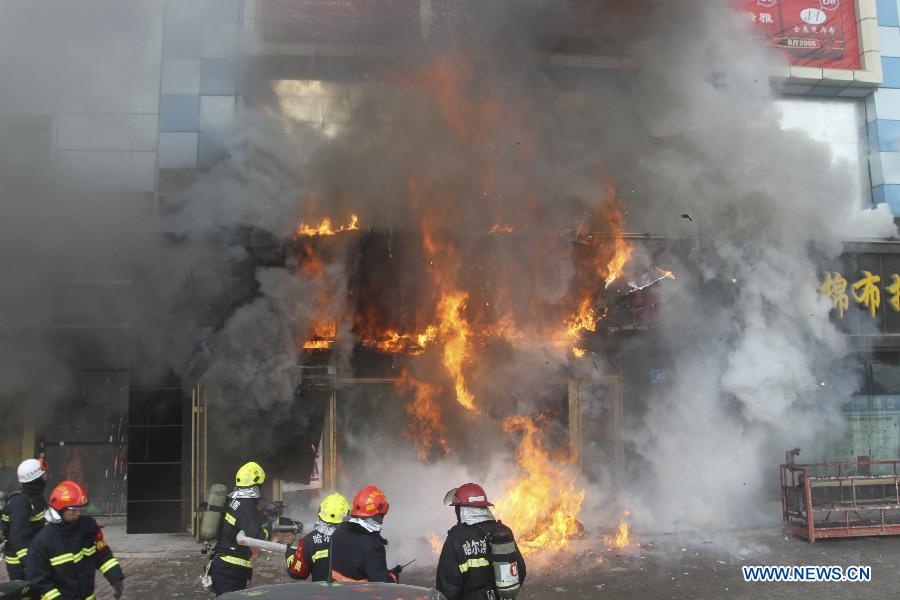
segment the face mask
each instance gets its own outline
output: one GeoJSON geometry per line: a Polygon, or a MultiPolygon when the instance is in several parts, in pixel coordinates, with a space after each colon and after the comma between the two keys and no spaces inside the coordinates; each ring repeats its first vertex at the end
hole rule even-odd
{"type": "Polygon", "coordinates": [[[37,479],[30,482],[23,483],[21,486],[23,490],[32,493],[38,494],[43,493],[46,487],[46,480],[42,477],[37,479]]]}
{"type": "Polygon", "coordinates": [[[228,497],[235,498],[242,498],[255,499],[260,497],[260,491],[258,486],[252,486],[248,488],[235,488],[233,492],[228,497]]]}
{"type": "Polygon", "coordinates": [[[485,507],[479,507],[461,506],[459,513],[459,517],[460,522],[472,525],[486,521],[495,519],[489,508],[485,507]]]}
{"type": "Polygon", "coordinates": [[[334,532],[338,525],[328,523],[318,520],[314,527],[316,531],[329,536],[334,532]]]}
{"type": "Polygon", "coordinates": [[[359,525],[366,529],[368,531],[372,533],[380,532],[382,528],[382,523],[372,518],[351,517],[350,521],[359,525]]]}

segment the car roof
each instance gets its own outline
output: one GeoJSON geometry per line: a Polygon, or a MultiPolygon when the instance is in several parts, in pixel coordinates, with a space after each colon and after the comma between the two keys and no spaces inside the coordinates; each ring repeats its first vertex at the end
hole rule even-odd
{"type": "Polygon", "coordinates": [[[294,582],[282,584],[260,586],[222,595],[222,600],[295,600],[299,599],[308,600],[438,600],[444,597],[439,592],[427,588],[402,584],[359,582],[294,582]]]}

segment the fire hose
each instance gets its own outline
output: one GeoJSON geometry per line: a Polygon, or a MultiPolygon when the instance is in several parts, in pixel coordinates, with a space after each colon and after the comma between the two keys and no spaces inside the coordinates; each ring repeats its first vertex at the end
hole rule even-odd
{"type": "Polygon", "coordinates": [[[294,551],[297,549],[286,544],[253,538],[246,536],[243,530],[237,532],[236,541],[240,545],[252,548],[285,554],[289,551],[294,551]]]}

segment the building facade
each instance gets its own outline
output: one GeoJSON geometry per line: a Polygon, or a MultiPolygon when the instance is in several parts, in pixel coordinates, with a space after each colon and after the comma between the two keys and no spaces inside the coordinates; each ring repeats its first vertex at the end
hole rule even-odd
{"type": "MultiPolygon", "coordinates": [[[[227,139],[244,107],[272,104],[299,121],[326,131],[347,121],[350,99],[368,65],[391,60],[390,44],[379,37],[379,18],[404,22],[411,36],[438,35],[446,16],[437,0],[391,4],[392,10],[370,18],[361,30],[347,8],[322,0],[147,0],[122,6],[98,4],[97,23],[113,12],[124,33],[117,37],[99,36],[89,17],[55,14],[52,19],[71,22],[64,40],[39,39],[19,60],[39,65],[73,47],[92,49],[59,62],[40,78],[24,73],[21,88],[0,90],[0,130],[19,139],[15,153],[0,147],[0,165],[8,171],[52,172],[75,184],[106,216],[122,214],[115,232],[101,232],[113,245],[117,235],[164,234],[155,226],[196,178],[225,157],[227,139]],[[274,93],[274,99],[258,93],[260,80],[274,93]]],[[[105,513],[128,514],[132,532],[185,530],[202,489],[231,466],[205,464],[204,402],[193,384],[164,374],[145,375],[134,365],[108,358],[130,355],[135,326],[130,312],[96,314],[97,299],[125,306],[136,292],[133,273],[57,260],[44,279],[50,290],[41,327],[52,330],[74,348],[105,347],[104,353],[74,352],[79,402],[91,409],[80,418],[26,416],[3,423],[0,463],[7,482],[18,459],[41,450],[66,478],[83,479],[96,491],[97,504],[105,513]],[[108,465],[101,476],[93,466],[108,465]]],[[[794,22],[794,0],[740,0],[741,10],[760,28],[762,37],[790,55],[790,66],[771,68],[785,128],[802,130],[829,147],[834,161],[851,165],[859,196],[849,200],[862,207],[886,202],[900,218],[900,26],[898,0],[820,0],[824,23],[794,22]],[[823,44],[812,58],[805,44],[823,44]]],[[[900,270],[895,243],[859,241],[827,275],[854,284],[865,271],[879,274],[882,302],[874,309],[850,295],[839,319],[863,364],[865,387],[845,408],[851,428],[843,442],[828,452],[835,459],[866,455],[891,459],[900,453],[900,363],[894,336],[900,332],[900,292],[889,290],[900,270]]],[[[548,67],[590,78],[623,66],[604,57],[601,43],[586,46],[582,35],[579,43],[543,57],[548,67]]],[[[334,481],[335,389],[313,391],[322,395],[324,431],[310,432],[320,449],[314,459],[319,485],[334,481]]],[[[623,373],[627,384],[647,395],[667,377],[664,363],[652,373],[623,373]]],[[[579,431],[609,431],[609,418],[587,408],[570,420],[579,431]]],[[[614,396],[613,430],[623,422],[622,381],[593,382],[614,396]]],[[[624,470],[625,453],[619,431],[607,453],[624,470]]],[[[570,406],[582,411],[578,387],[568,389],[570,406]]],[[[17,14],[46,19],[39,7],[17,14]]]]}

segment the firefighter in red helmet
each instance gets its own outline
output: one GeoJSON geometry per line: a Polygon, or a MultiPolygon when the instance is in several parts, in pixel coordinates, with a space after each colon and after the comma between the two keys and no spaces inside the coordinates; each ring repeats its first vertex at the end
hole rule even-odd
{"type": "Polygon", "coordinates": [[[514,598],[526,576],[526,564],[516,544],[511,530],[495,518],[490,509],[492,505],[480,484],[467,483],[449,491],[443,502],[455,508],[457,524],[449,530],[439,558],[436,576],[436,588],[449,600],[496,600],[514,598]]]}
{"type": "Polygon", "coordinates": [[[94,598],[95,571],[100,571],[111,585],[116,599],[122,596],[124,575],[120,566],[103,537],[102,530],[93,518],[80,515],[80,509],[89,504],[88,495],[82,486],[72,481],[62,481],[51,493],[46,518],[48,524],[33,539],[25,559],[26,574],[30,583],[42,600],[78,600],[94,598]]]}
{"type": "Polygon", "coordinates": [[[332,535],[331,544],[331,581],[363,581],[397,583],[402,569],[399,565],[388,571],[386,561],[386,548],[387,542],[381,535],[383,520],[388,511],[389,506],[387,498],[381,490],[373,485],[369,485],[358,492],[352,501],[349,520],[338,527],[332,535]]]}

